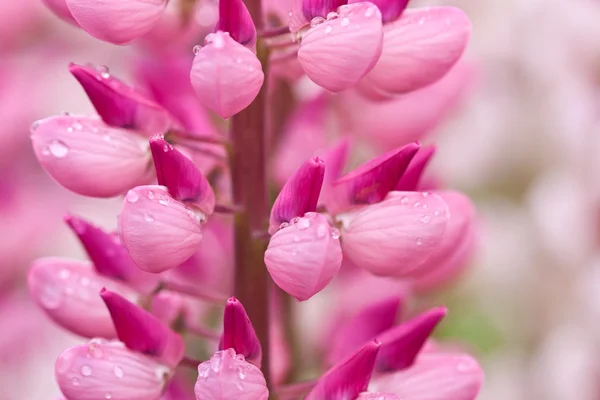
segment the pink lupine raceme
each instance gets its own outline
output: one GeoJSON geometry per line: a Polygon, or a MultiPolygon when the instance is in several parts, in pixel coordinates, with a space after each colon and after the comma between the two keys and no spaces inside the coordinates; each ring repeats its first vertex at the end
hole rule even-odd
{"type": "Polygon", "coordinates": [[[64,351],[58,358],[55,365],[55,373],[58,384],[62,392],[68,400],[96,400],[100,399],[123,400],[157,400],[161,398],[167,381],[172,372],[169,368],[161,364],[154,359],[129,349],[119,342],[111,342],[99,340],[92,340],[89,344],[72,347],[64,351]]]}
{"type": "Polygon", "coordinates": [[[68,8],[79,25],[92,36],[98,39],[115,44],[124,45],[149,32],[159,20],[167,4],[167,0],[104,0],[100,1],[92,0],[66,0],[68,8]]]}
{"type": "Polygon", "coordinates": [[[150,180],[151,171],[149,167],[150,155],[147,142],[143,137],[121,129],[108,126],[97,117],[80,117],[63,115],[49,118],[35,122],[31,129],[31,138],[35,154],[39,162],[52,178],[69,190],[82,195],[96,197],[111,197],[125,192],[134,186],[146,183],[150,180]]]}
{"type": "Polygon", "coordinates": [[[203,363],[198,366],[198,377],[194,389],[197,400],[227,400],[231,399],[240,400],[267,400],[269,395],[265,379],[260,369],[244,360],[243,356],[236,354],[234,350],[230,349],[216,352],[209,360],[203,363]]]}
{"type": "Polygon", "coordinates": [[[394,192],[389,193],[382,202],[362,207],[358,210],[344,216],[344,223],[342,229],[344,255],[357,265],[376,275],[391,276],[405,276],[426,262],[437,250],[442,242],[450,216],[447,204],[442,197],[432,193],[408,192],[394,192]]]}
{"type": "Polygon", "coordinates": [[[337,11],[337,17],[329,19],[311,28],[303,35],[298,55],[298,60],[309,78],[318,85],[332,92],[341,92],[352,87],[375,66],[382,52],[383,36],[381,14],[379,10],[374,4],[367,2],[361,2],[354,4],[341,6],[337,11]]]}
{"type": "Polygon", "coordinates": [[[65,21],[66,21],[75,25],[78,25],[76,21],[73,17],[67,5],[66,0],[42,0],[43,3],[56,15],[65,21]]]}
{"type": "Polygon", "coordinates": [[[331,226],[323,215],[316,213],[308,213],[301,217],[294,218],[288,226],[284,226],[272,236],[264,257],[265,264],[275,283],[282,289],[300,301],[307,300],[320,291],[329,283],[341,267],[342,255],[339,238],[339,231],[331,226]]]}

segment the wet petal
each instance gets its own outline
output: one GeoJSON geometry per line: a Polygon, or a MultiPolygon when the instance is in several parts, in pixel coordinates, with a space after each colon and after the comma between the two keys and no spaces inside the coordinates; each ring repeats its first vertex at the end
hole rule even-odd
{"type": "Polygon", "coordinates": [[[218,32],[207,36],[206,44],[196,55],[191,72],[191,82],[198,96],[205,106],[224,118],[228,118],[244,109],[257,97],[264,80],[264,74],[259,60],[253,52],[237,42],[224,32],[218,32]]]}
{"type": "Polygon", "coordinates": [[[338,9],[339,17],[328,20],[312,28],[303,36],[298,55],[299,62],[310,79],[317,84],[332,92],[341,92],[352,87],[375,66],[382,50],[383,36],[381,14],[376,6],[368,2],[362,2],[343,6],[338,9]]]}
{"type": "Polygon", "coordinates": [[[247,361],[259,367],[261,366],[262,351],[260,343],[253,326],[242,304],[234,296],[227,301],[224,312],[223,327],[223,333],[219,345],[219,350],[233,349],[235,353],[244,356],[247,361]]]}
{"type": "Polygon", "coordinates": [[[100,119],[92,117],[57,116],[38,121],[31,127],[31,138],[35,154],[39,162],[49,175],[65,188],[81,195],[95,197],[111,197],[120,194],[137,185],[146,183],[149,179],[149,168],[150,154],[147,143],[142,137],[123,130],[107,126],[100,119]]]}
{"type": "Polygon", "coordinates": [[[73,16],[84,30],[98,39],[120,45],[126,44],[149,32],[159,20],[166,6],[167,0],[67,0],[67,5],[73,16]]]}
{"type": "Polygon", "coordinates": [[[344,254],[356,265],[376,275],[389,276],[405,276],[428,260],[434,253],[442,242],[450,216],[446,202],[437,194],[414,192],[391,192],[384,201],[364,207],[348,217],[342,232],[344,239],[342,243],[344,254]]]}
{"type": "Polygon", "coordinates": [[[71,13],[68,7],[67,8],[66,0],[42,0],[43,3],[56,15],[65,21],[77,26],[78,25],[71,13]]]}
{"type": "Polygon", "coordinates": [[[153,359],[128,349],[121,342],[109,342],[97,340],[93,340],[89,344],[72,347],[64,351],[58,358],[55,365],[55,371],[56,379],[61,390],[68,399],[87,400],[109,399],[114,400],[158,400],[161,396],[170,370],[153,359]]]}
{"type": "Polygon", "coordinates": [[[342,254],[339,239],[339,231],[331,227],[325,217],[316,213],[307,213],[303,217],[293,220],[289,226],[284,227],[273,235],[270,241],[264,258],[266,266],[274,281],[279,287],[300,301],[307,300],[326,286],[340,269],[342,260],[342,254]]]}
{"type": "Polygon", "coordinates": [[[136,265],[146,271],[156,273],[165,271],[181,264],[192,256],[199,247],[202,237],[201,227],[205,216],[189,208],[182,203],[172,198],[164,186],[141,186],[131,190],[127,193],[119,220],[119,233],[123,242],[136,265]]]}
{"type": "Polygon", "coordinates": [[[242,0],[219,0],[219,19],[214,31],[219,31],[228,32],[232,38],[239,43],[249,47],[253,46],[256,42],[257,32],[251,16],[247,8],[242,0]]]}
{"type": "Polygon", "coordinates": [[[397,183],[395,190],[400,191],[414,191],[418,188],[423,174],[431,159],[435,153],[436,149],[435,146],[429,146],[427,147],[422,147],[417,153],[411,161],[408,167],[397,183]]]}
{"type": "MultiPolygon", "coordinates": [[[[370,0],[370,2],[374,4],[378,7],[382,14],[382,19],[384,23],[387,23],[396,20],[402,13],[405,10],[409,0],[370,0]]],[[[363,0],[349,0],[348,3],[350,4],[357,3],[363,0]]]]}

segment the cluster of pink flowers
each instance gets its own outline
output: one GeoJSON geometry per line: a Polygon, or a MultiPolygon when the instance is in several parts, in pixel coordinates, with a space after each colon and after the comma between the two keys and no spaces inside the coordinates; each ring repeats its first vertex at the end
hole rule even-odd
{"type": "MultiPolygon", "coordinates": [[[[449,7],[406,9],[406,0],[343,1],[305,0],[261,2],[236,0],[209,1],[218,16],[213,30],[187,60],[181,51],[195,34],[193,8],[207,1],[125,0],[43,0],[54,13],[100,40],[121,45],[137,40],[146,54],[136,71],[146,90],[135,88],[111,75],[108,68],[71,64],[68,69],[85,90],[98,116],[57,115],[34,123],[30,132],[38,162],[57,183],[80,195],[103,198],[125,195],[116,233],[106,231],[75,215],[64,217],[89,256],[90,262],[53,258],[40,259],[29,269],[28,286],[33,299],[57,324],[92,341],[63,351],[55,365],[56,378],[66,400],[188,400],[255,400],[271,398],[325,400],[473,400],[484,380],[477,361],[428,338],[447,312],[443,306],[431,309],[397,325],[407,293],[434,289],[457,275],[473,250],[478,235],[473,204],[464,194],[442,189],[439,183],[422,179],[436,148],[415,142],[403,143],[344,174],[353,147],[350,140],[313,141],[301,127],[315,123],[323,138],[328,128],[318,117],[327,107],[327,93],[351,91],[371,102],[389,103],[410,92],[430,89],[456,66],[471,34],[469,20],[462,11],[449,7]],[[269,215],[259,215],[265,230],[252,232],[251,240],[265,245],[263,266],[285,295],[269,288],[270,302],[261,312],[274,315],[266,333],[252,322],[232,285],[234,246],[240,246],[239,234],[233,244],[231,238],[253,211],[235,203],[236,182],[230,178],[232,150],[242,145],[221,131],[224,125],[212,122],[206,108],[225,120],[246,111],[271,81],[295,82],[304,75],[325,91],[297,108],[275,153],[268,155],[275,168],[273,186],[280,188],[269,215]],[[323,349],[323,375],[300,383],[288,380],[294,362],[285,332],[281,299],[288,295],[303,303],[324,290],[338,276],[335,291],[358,298],[377,291],[365,305],[338,304],[341,311],[323,349]],[[216,309],[222,317],[222,332],[202,322],[216,309]],[[187,22],[174,28],[169,11],[174,6],[187,22]],[[198,367],[193,391],[183,366],[198,367]],[[256,10],[280,22],[256,25],[256,10]]],[[[259,118],[272,118],[275,110],[259,108],[259,118]]]]}

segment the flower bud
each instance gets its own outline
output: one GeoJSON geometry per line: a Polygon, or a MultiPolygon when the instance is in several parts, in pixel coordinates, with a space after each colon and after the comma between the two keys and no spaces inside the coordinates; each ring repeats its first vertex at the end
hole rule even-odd
{"type": "Polygon", "coordinates": [[[300,301],[306,300],[322,290],[332,279],[341,267],[342,255],[339,239],[339,232],[330,226],[326,218],[320,214],[314,213],[307,213],[303,217],[294,219],[289,226],[282,228],[273,235],[270,241],[264,257],[265,264],[275,283],[282,289],[300,301]]]}
{"type": "Polygon", "coordinates": [[[89,117],[55,116],[34,123],[31,129],[31,138],[35,154],[39,162],[49,175],[61,185],[74,192],[85,196],[98,197],[111,197],[123,193],[134,186],[146,183],[150,175],[148,167],[150,159],[147,141],[142,137],[124,130],[107,126],[99,118],[89,117]]]}
{"type": "Polygon", "coordinates": [[[242,0],[219,0],[219,19],[214,31],[219,31],[228,32],[233,39],[239,43],[250,48],[255,45],[257,34],[255,26],[251,16],[246,6],[242,0]]]}
{"type": "Polygon", "coordinates": [[[219,350],[233,349],[235,353],[244,356],[247,361],[259,367],[261,366],[262,352],[260,343],[253,326],[242,304],[234,296],[227,301],[224,312],[223,327],[223,333],[219,345],[219,350]]]}

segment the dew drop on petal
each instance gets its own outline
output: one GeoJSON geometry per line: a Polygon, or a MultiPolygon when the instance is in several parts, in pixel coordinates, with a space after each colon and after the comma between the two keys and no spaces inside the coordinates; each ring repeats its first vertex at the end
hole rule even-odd
{"type": "Polygon", "coordinates": [[[375,13],[375,8],[373,7],[369,7],[365,12],[365,17],[370,17],[374,15],[375,13]]]}
{"type": "Polygon", "coordinates": [[[83,365],[81,368],[81,374],[86,377],[91,375],[92,374],[92,370],[90,366],[86,365],[83,365]]]}
{"type": "Polygon", "coordinates": [[[210,366],[214,372],[218,372],[220,368],[221,362],[221,354],[219,353],[217,353],[211,357],[210,360],[210,366]]]}
{"type": "Polygon", "coordinates": [[[110,71],[108,67],[106,66],[102,66],[98,67],[98,72],[100,72],[102,78],[106,79],[110,78],[110,71]]]}
{"type": "Polygon", "coordinates": [[[309,228],[311,224],[311,222],[309,219],[305,218],[300,218],[297,223],[298,229],[301,230],[305,230],[309,228]]]}
{"type": "Polygon", "coordinates": [[[310,22],[310,26],[314,28],[315,27],[325,22],[326,21],[325,18],[318,16],[316,17],[314,17],[310,22]]]}
{"type": "Polygon", "coordinates": [[[200,379],[201,378],[207,378],[209,374],[210,367],[208,364],[204,363],[200,365],[198,371],[200,379]]]}
{"type": "Polygon", "coordinates": [[[154,217],[148,214],[144,213],[144,220],[147,222],[151,222],[155,221],[154,217]]]}
{"type": "Polygon", "coordinates": [[[339,18],[339,16],[337,12],[331,12],[327,14],[327,20],[331,20],[339,18]]]}
{"type": "Polygon", "coordinates": [[[40,301],[43,307],[47,309],[55,309],[59,307],[62,301],[62,293],[59,287],[50,284],[44,287],[42,292],[40,296],[40,301]]]}
{"type": "Polygon", "coordinates": [[[194,55],[198,55],[202,47],[203,46],[197,45],[196,44],[193,48],[193,51],[194,55]]]}
{"type": "Polygon", "coordinates": [[[155,197],[153,192],[152,191],[148,191],[147,195],[148,199],[152,200],[155,197]]]}
{"type": "Polygon", "coordinates": [[[408,203],[409,201],[408,197],[407,196],[403,196],[401,199],[401,204],[405,204],[404,205],[408,203]]]}
{"type": "Polygon", "coordinates": [[[59,273],[59,277],[64,280],[67,280],[70,276],[71,275],[70,271],[66,269],[62,269],[59,273]]]}
{"type": "Polygon", "coordinates": [[[332,26],[327,26],[326,30],[325,28],[325,33],[327,34],[332,32],[333,29],[332,26]]]}
{"type": "Polygon", "coordinates": [[[72,385],[75,386],[79,386],[79,379],[75,377],[74,376],[71,380],[72,385]]]}
{"type": "Polygon", "coordinates": [[[422,240],[421,238],[417,238],[416,241],[417,246],[421,246],[422,244],[422,240]]]}
{"type": "Polygon", "coordinates": [[[55,157],[58,158],[64,158],[67,154],[69,150],[65,143],[62,143],[64,142],[57,140],[53,140],[50,144],[48,148],[50,153],[55,157]]]}
{"type": "Polygon", "coordinates": [[[112,399],[112,394],[109,392],[107,392],[105,396],[106,399],[112,399]]]}
{"type": "Polygon", "coordinates": [[[122,368],[118,366],[115,366],[113,370],[114,374],[117,378],[122,378],[124,374],[122,368]]]}
{"type": "Polygon", "coordinates": [[[421,205],[421,203],[417,201],[416,203],[415,201],[413,208],[419,208],[421,205]]]}
{"type": "Polygon", "coordinates": [[[430,215],[424,215],[420,217],[420,221],[424,223],[428,223],[431,222],[432,218],[430,215]]]}
{"type": "Polygon", "coordinates": [[[77,121],[73,123],[72,127],[76,130],[78,130],[78,131],[83,129],[83,125],[79,122],[78,123],[77,121]]]}
{"type": "Polygon", "coordinates": [[[321,224],[317,229],[317,236],[320,238],[322,238],[326,236],[327,235],[328,227],[326,224],[321,224]]]}
{"type": "Polygon", "coordinates": [[[343,26],[344,27],[349,25],[350,23],[350,22],[349,18],[343,18],[341,22],[341,26],[343,26]]]}
{"type": "Polygon", "coordinates": [[[132,191],[129,191],[126,196],[126,200],[131,203],[134,203],[138,201],[139,200],[139,196],[136,192],[132,191]]]}
{"type": "Polygon", "coordinates": [[[339,239],[341,235],[340,230],[336,228],[332,228],[331,233],[332,238],[335,239],[339,239]]]}
{"type": "Polygon", "coordinates": [[[168,206],[169,202],[168,200],[162,199],[158,201],[160,204],[164,206],[168,206]]]}
{"type": "Polygon", "coordinates": [[[243,367],[239,366],[238,368],[237,366],[238,374],[239,379],[244,380],[247,374],[246,370],[243,367]]]}

